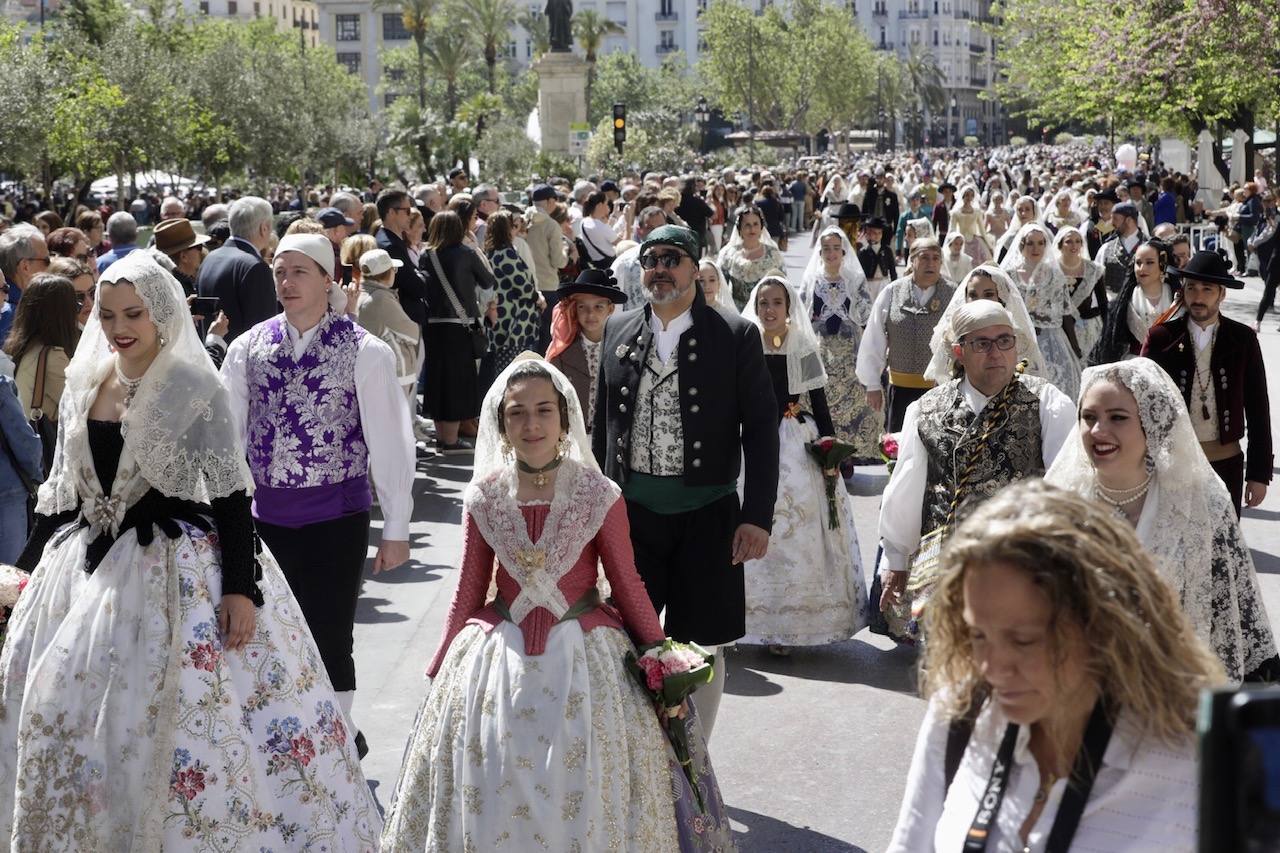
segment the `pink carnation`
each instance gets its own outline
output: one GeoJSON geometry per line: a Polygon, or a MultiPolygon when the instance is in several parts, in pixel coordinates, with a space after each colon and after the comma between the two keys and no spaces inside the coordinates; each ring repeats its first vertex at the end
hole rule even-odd
{"type": "Polygon", "coordinates": [[[657,658],[651,657],[646,654],[638,659],[638,664],[644,672],[646,676],[646,685],[650,690],[657,691],[662,688],[664,676],[664,668],[657,658]]]}

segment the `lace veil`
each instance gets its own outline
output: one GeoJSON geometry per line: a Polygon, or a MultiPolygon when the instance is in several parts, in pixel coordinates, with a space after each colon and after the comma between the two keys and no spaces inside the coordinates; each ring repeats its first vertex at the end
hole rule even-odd
{"type": "Polygon", "coordinates": [[[800,394],[827,385],[827,375],[819,351],[819,345],[801,298],[785,279],[776,275],[767,275],[753,289],[741,315],[760,329],[763,337],[763,326],[756,309],[757,299],[760,289],[767,285],[778,285],[785,288],[789,296],[788,332],[780,350],[770,350],[766,344],[765,354],[782,354],[786,356],[788,385],[788,394],[800,394]]]}
{"type": "MultiPolygon", "coordinates": [[[[535,353],[525,352],[515,358],[509,366],[500,373],[486,394],[482,405],[475,451],[472,484],[479,484],[499,471],[508,477],[512,496],[517,486],[515,466],[504,452],[498,416],[509,383],[514,376],[540,369],[549,375],[555,387],[568,403],[569,426],[566,458],[592,470],[599,471],[585,428],[582,405],[569,379],[558,369],[535,353]]],[[[612,357],[611,353],[603,353],[602,358],[612,357]]]]}
{"type": "MultiPolygon", "coordinates": [[[[742,211],[733,217],[733,221],[727,225],[728,236],[725,240],[722,250],[730,248],[741,250],[743,243],[742,239],[737,229],[737,221],[742,212],[742,211]]],[[[761,235],[760,239],[762,244],[771,246],[775,249],[779,249],[778,244],[770,234],[765,224],[763,213],[753,205],[749,208],[760,217],[762,225],[761,235]]]]}
{"type": "Polygon", "coordinates": [[[133,285],[159,332],[162,344],[126,411],[122,424],[123,439],[145,481],[166,496],[203,503],[241,491],[253,493],[253,481],[238,434],[232,422],[229,395],[201,342],[180,285],[148,252],[140,249],[111,265],[98,281],[95,306],[67,370],[59,417],[60,428],[50,475],[40,489],[37,510],[44,515],[76,508],[79,498],[75,472],[88,461],[87,416],[104,379],[113,370],[117,357],[111,350],[97,314],[103,287],[125,282],[133,285]]]}
{"type": "MultiPolygon", "coordinates": [[[[1220,510],[1231,503],[1226,489],[1208,462],[1195,435],[1183,397],[1165,371],[1153,361],[1142,357],[1084,369],[1081,384],[1080,400],[1094,384],[1106,380],[1120,384],[1134,395],[1146,441],[1152,484],[1137,531],[1139,539],[1155,559],[1162,576],[1172,585],[1199,635],[1208,643],[1212,615],[1211,576],[1215,531],[1225,521],[1220,510]]],[[[1083,445],[1079,423],[1045,476],[1045,480],[1094,500],[1097,473],[1083,445]]]]}
{"type": "Polygon", "coordinates": [[[811,253],[802,275],[799,296],[806,311],[812,308],[814,291],[817,284],[828,280],[821,254],[821,245],[823,240],[832,236],[839,236],[844,253],[840,270],[840,276],[854,305],[850,315],[861,315],[861,320],[856,316],[851,316],[854,322],[865,327],[871,306],[869,300],[863,310],[858,308],[858,295],[866,293],[866,277],[854,247],[843,230],[836,225],[831,225],[822,230],[811,253]]]}
{"type": "Polygon", "coordinates": [[[699,262],[699,268],[710,266],[714,270],[719,280],[719,287],[711,304],[715,307],[735,315],[739,313],[738,309],[732,298],[732,287],[728,282],[718,262],[707,256],[699,262]]]}
{"type": "Polygon", "coordinates": [[[952,368],[954,363],[952,347],[955,342],[951,334],[952,321],[955,314],[968,301],[966,297],[968,285],[975,276],[984,273],[995,282],[1000,301],[1012,316],[1018,341],[1017,346],[1018,359],[1027,361],[1026,375],[1041,377],[1046,376],[1046,365],[1038,343],[1034,328],[1020,292],[1005,272],[991,264],[983,264],[968,273],[956,288],[950,301],[935,326],[930,343],[932,356],[923,376],[939,385],[953,378],[952,368]]]}

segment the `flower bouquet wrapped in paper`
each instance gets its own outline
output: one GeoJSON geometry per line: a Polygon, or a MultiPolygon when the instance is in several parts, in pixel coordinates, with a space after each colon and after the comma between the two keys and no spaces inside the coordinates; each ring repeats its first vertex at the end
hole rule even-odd
{"type": "Polygon", "coordinates": [[[638,656],[629,651],[625,658],[625,664],[654,702],[664,719],[664,728],[696,798],[699,810],[705,813],[706,809],[704,798],[695,777],[688,744],[688,733],[682,711],[683,703],[699,686],[712,680],[714,655],[696,644],[678,642],[668,638],[660,644],[650,647],[638,656]]]}
{"type": "Polygon", "coordinates": [[[0,564],[0,649],[3,648],[9,618],[20,595],[27,585],[29,578],[29,574],[12,566],[0,564]]]}
{"type": "Polygon", "coordinates": [[[807,445],[810,454],[815,458],[822,470],[828,507],[828,529],[837,529],[840,525],[839,505],[836,498],[836,489],[838,484],[842,487],[840,472],[840,464],[855,455],[855,448],[850,444],[839,441],[831,437],[823,437],[807,445]]]}

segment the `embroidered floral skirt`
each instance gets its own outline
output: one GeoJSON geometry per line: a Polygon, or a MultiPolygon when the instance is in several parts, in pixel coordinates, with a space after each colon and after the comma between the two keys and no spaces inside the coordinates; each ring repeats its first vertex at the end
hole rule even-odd
{"type": "Polygon", "coordinates": [[[828,505],[822,472],[805,447],[819,436],[813,421],[787,417],[780,424],[779,480],[773,527],[766,557],[745,563],[746,605],[746,636],[738,642],[748,644],[817,645],[837,642],[850,638],[868,623],[868,599],[849,496],[841,480],[835,485],[840,525],[835,529],[828,528],[828,505]]]}
{"type": "Polygon", "coordinates": [[[855,460],[880,460],[880,438],[883,431],[883,415],[871,408],[867,400],[865,388],[855,375],[855,364],[862,334],[860,329],[855,338],[838,335],[820,335],[819,340],[823,362],[828,375],[828,382],[824,389],[835,433],[834,437],[855,446],[855,460]]]}
{"type": "Polygon", "coordinates": [[[709,813],[699,815],[649,701],[622,664],[632,645],[623,632],[603,627],[586,632],[573,620],[552,627],[543,655],[526,656],[520,627],[505,621],[486,634],[479,626],[467,626],[455,637],[421,707],[386,821],[381,850],[456,853],[486,850],[656,853],[732,850],[728,822],[700,734],[690,738],[709,813]]]}
{"type": "Polygon", "coordinates": [[[375,850],[381,823],[346,725],[302,615],[274,561],[262,554],[264,607],[258,608],[255,635],[242,652],[223,652],[215,611],[221,584],[217,538],[183,524],[184,535],[174,540],[159,535],[144,549],[130,530],[118,540],[93,574],[84,573],[86,530],[54,536],[17,607],[0,662],[0,844],[18,850],[140,851],[375,850]]]}

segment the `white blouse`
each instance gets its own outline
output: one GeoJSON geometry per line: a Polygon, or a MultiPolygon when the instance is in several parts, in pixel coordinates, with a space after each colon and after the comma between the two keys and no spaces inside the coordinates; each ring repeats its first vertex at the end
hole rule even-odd
{"type": "MultiPolygon", "coordinates": [[[[1069,850],[1075,853],[1193,853],[1197,848],[1198,778],[1195,741],[1190,736],[1176,748],[1150,737],[1142,738],[1134,724],[1121,713],[1069,850]]],[[[992,765],[1008,722],[996,703],[989,703],[976,720],[971,740],[950,789],[945,791],[945,753],[949,722],[936,699],[931,701],[917,740],[904,798],[889,853],[960,852],[990,777],[992,765]]],[[[1019,831],[1031,810],[1041,777],[1028,747],[1029,728],[1020,728],[1007,790],[987,844],[988,853],[1040,853],[1047,843],[1068,780],[1059,778],[1050,789],[1047,801],[1024,846],[1019,831]]]]}

